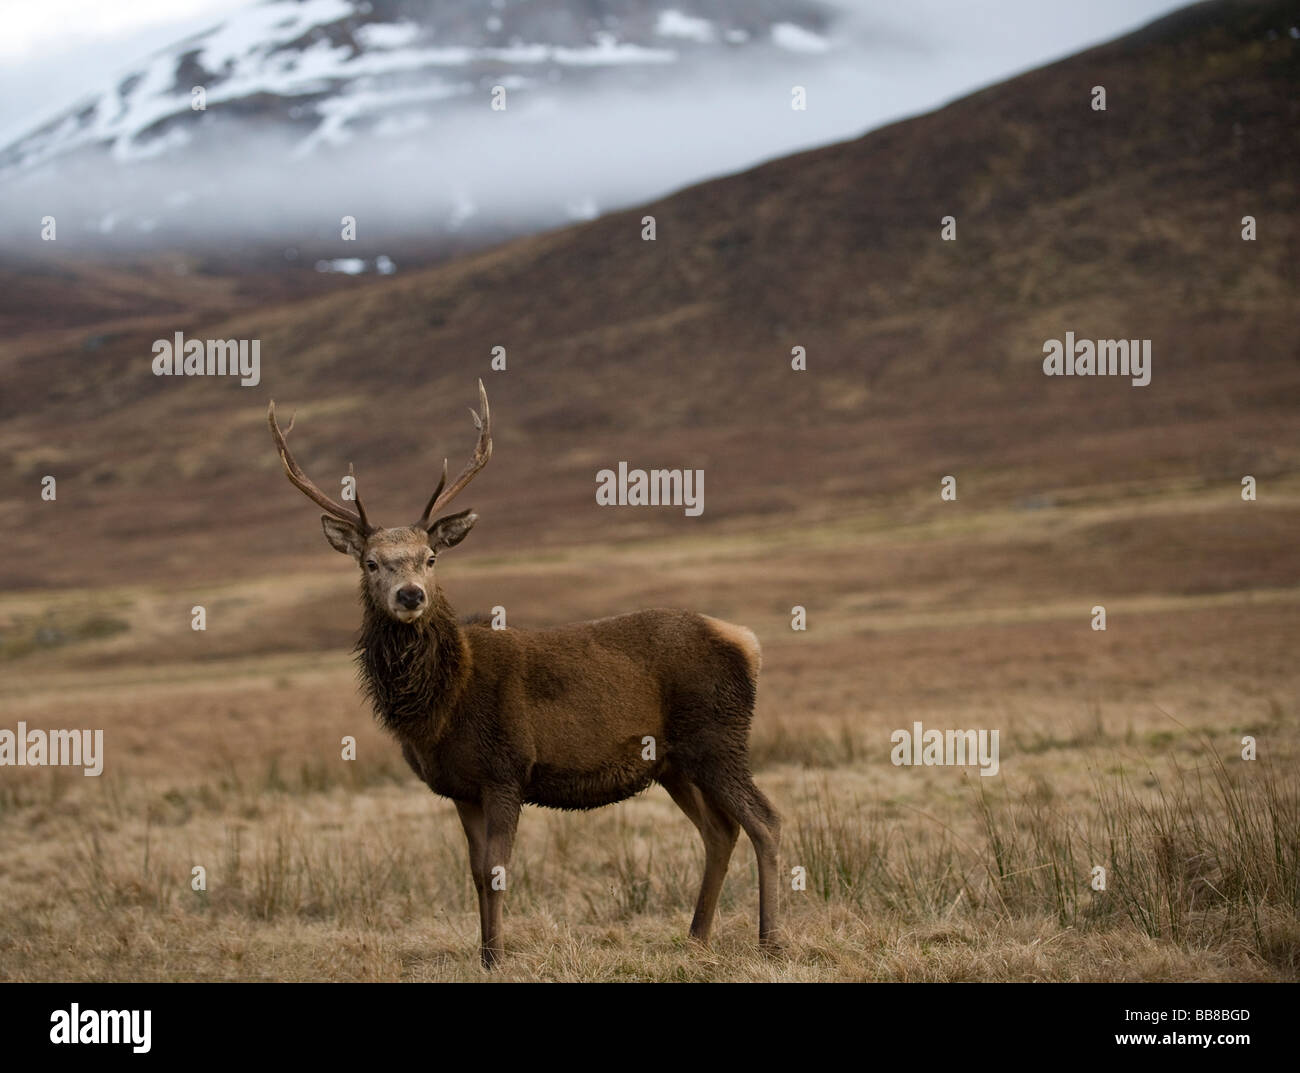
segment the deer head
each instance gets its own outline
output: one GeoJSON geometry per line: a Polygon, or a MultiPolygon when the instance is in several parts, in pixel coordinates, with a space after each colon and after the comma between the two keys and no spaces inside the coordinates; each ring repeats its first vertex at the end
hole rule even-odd
{"type": "Polygon", "coordinates": [[[371,603],[401,623],[415,623],[426,611],[435,587],[434,570],[438,553],[461,542],[478,519],[471,509],[443,516],[431,522],[430,518],[452,501],[487,463],[492,453],[490,410],[482,380],[478,384],[481,413],[470,410],[480,436],[471,458],[454,482],[448,488],[446,459],[437,486],[416,523],[407,527],[383,528],[369,523],[358,492],[354,511],[331,499],[306,476],[287,446],[286,436],[293,428],[293,418],[282,432],[275,418],[275,405],[272,400],[268,409],[268,423],[287,477],[297,488],[326,511],[321,520],[326,538],[335,550],[350,555],[358,562],[371,603]]]}

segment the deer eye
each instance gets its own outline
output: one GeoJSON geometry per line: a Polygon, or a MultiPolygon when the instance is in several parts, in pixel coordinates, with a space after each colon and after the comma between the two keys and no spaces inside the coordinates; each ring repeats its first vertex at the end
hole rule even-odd
{"type": "Polygon", "coordinates": [[[372,573],[378,571],[378,563],[372,560],[366,562],[367,569],[372,573]]]}
{"type": "Polygon", "coordinates": [[[427,561],[427,566],[432,568],[435,564],[435,556],[430,556],[427,561]]]}

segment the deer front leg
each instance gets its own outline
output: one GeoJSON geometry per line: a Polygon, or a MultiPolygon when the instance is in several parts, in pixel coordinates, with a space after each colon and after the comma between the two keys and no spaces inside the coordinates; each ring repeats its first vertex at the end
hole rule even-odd
{"type": "Polygon", "coordinates": [[[485,880],[482,945],[482,961],[485,968],[492,969],[504,956],[503,932],[503,912],[505,892],[509,882],[508,868],[521,806],[520,794],[513,788],[485,788],[482,803],[486,834],[484,856],[485,880]]]}
{"type": "Polygon", "coordinates": [[[471,874],[476,892],[479,911],[481,933],[485,945],[489,929],[487,893],[488,874],[485,862],[486,846],[486,827],[484,810],[478,802],[454,801],[466,836],[471,874]]]}

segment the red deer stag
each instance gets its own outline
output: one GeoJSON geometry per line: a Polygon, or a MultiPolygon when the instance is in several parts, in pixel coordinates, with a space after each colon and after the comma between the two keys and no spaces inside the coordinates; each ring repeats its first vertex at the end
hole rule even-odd
{"type": "Polygon", "coordinates": [[[270,403],[267,419],[287,477],[327,513],[321,518],[328,543],[360,564],[363,623],[357,649],[361,680],[380,722],[397,738],[409,767],[436,793],[452,799],[464,828],[480,911],[482,963],[489,969],[503,957],[503,888],[521,806],[526,803],[563,809],[591,809],[627,799],[658,781],[699,830],[705,847],[704,874],[689,934],[706,943],[740,826],[754,845],[759,867],[759,946],[774,950],[780,818],[749,774],[748,742],[760,662],[759,644],[750,630],[696,613],[660,608],[538,631],[460,624],[435,579],[435,559],[464,539],[478,518],[470,509],[433,518],[466,487],[492,456],[491,422],[486,392],[479,381],[481,414],[472,412],[480,436],[471,460],[449,487],[446,469],[416,524],[392,529],[371,525],[358,495],[354,511],[329,498],[309,479],[292,456],[270,403]]]}

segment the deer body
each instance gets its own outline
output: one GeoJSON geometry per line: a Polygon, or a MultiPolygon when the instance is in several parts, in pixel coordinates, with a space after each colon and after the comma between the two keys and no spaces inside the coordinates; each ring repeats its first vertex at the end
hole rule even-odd
{"type": "Polygon", "coordinates": [[[749,776],[748,744],[760,659],[757,641],[745,628],[687,611],[656,609],[542,630],[461,626],[433,576],[436,555],[461,541],[477,519],[469,510],[428,523],[429,515],[463,488],[491,455],[490,417],[481,382],[480,443],[473,460],[446,494],[444,477],[417,525],[388,530],[370,526],[358,499],[356,513],[327,498],[296,466],[270,409],[269,422],[292,482],[330,512],[322,519],[329,542],[361,563],[363,620],[357,651],[362,683],[382,724],[395,736],[410,767],[431,790],[454,801],[465,830],[481,918],[483,964],[491,968],[503,955],[502,912],[510,855],[522,804],[586,810],[625,800],[658,781],[701,832],[706,852],[705,871],[691,929],[692,936],[706,942],[738,829],[745,828],[759,858],[760,944],[775,948],[776,857],[780,819],[749,776]]]}
{"type": "Polygon", "coordinates": [[[689,765],[691,754],[707,755],[733,737],[744,748],[754,684],[749,677],[750,657],[700,616],[676,610],[653,610],[545,630],[495,630],[485,626],[459,627],[448,607],[437,628],[396,627],[368,610],[357,657],[378,718],[396,735],[413,770],[433,791],[453,799],[477,798],[485,785],[509,783],[518,787],[522,803],[562,809],[591,809],[621,801],[648,788],[674,755],[689,765]],[[715,717],[718,701],[698,696],[696,662],[684,674],[680,668],[702,648],[712,657],[711,677],[741,716],[739,726],[715,717]],[[388,683],[416,680],[437,681],[440,692],[426,695],[424,711],[408,709],[388,683]]]}

